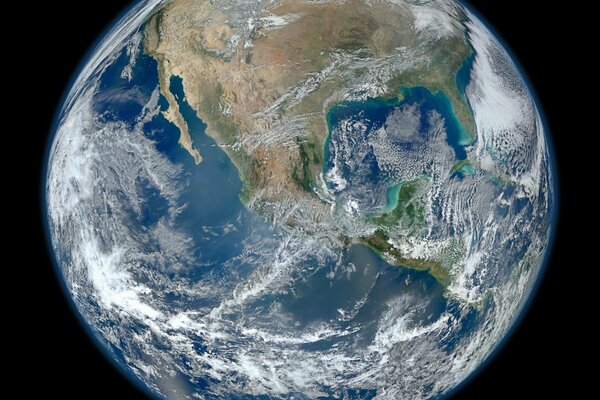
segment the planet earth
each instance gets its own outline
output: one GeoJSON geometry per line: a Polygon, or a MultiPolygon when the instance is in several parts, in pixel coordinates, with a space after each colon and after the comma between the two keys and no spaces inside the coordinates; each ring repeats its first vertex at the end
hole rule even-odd
{"type": "Polygon", "coordinates": [[[183,399],[419,399],[447,397],[479,369],[501,345],[529,303],[550,248],[556,204],[552,154],[538,107],[524,77],[497,37],[465,4],[451,0],[430,1],[148,0],[131,7],[91,52],[60,109],[49,152],[45,197],[49,237],[60,280],[87,330],[120,371],[154,398],[183,399]]]}

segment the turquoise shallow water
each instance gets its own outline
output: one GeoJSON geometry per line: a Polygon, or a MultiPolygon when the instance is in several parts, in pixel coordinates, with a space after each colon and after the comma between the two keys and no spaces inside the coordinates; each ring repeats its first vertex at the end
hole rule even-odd
{"type": "Polygon", "coordinates": [[[388,213],[394,210],[398,203],[400,190],[402,185],[401,183],[391,187],[387,190],[386,197],[386,204],[381,211],[381,213],[388,213]]]}
{"type": "Polygon", "coordinates": [[[473,175],[475,172],[472,166],[468,164],[463,165],[458,172],[464,177],[464,176],[473,175]]]}

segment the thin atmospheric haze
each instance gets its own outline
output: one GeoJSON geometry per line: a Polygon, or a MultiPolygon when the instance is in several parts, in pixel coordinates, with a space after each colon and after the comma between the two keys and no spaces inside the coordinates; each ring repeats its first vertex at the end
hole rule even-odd
{"type": "Polygon", "coordinates": [[[534,97],[510,54],[487,26],[464,4],[455,0],[424,1],[152,0],[136,3],[111,29],[90,54],[61,107],[50,146],[45,187],[48,233],[59,276],[86,329],[118,368],[151,397],[174,399],[443,399],[476,372],[504,340],[530,300],[550,247],[557,198],[549,141],[534,97]]]}

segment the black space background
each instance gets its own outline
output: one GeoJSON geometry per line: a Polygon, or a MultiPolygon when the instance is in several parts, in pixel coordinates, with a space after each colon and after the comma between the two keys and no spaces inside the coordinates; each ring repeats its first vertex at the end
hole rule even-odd
{"type": "MultiPolygon", "coordinates": [[[[25,96],[13,105],[17,112],[16,124],[6,127],[27,149],[29,161],[8,174],[27,187],[20,190],[20,202],[29,218],[14,225],[20,233],[16,237],[20,246],[26,246],[26,260],[19,263],[18,269],[33,286],[17,283],[4,285],[8,290],[28,286],[28,294],[6,304],[26,319],[12,333],[25,343],[25,353],[19,356],[11,372],[15,379],[4,383],[23,392],[25,398],[57,397],[66,399],[87,398],[144,399],[144,395],[126,381],[96,349],[72,313],[57,281],[47,251],[40,210],[42,168],[48,137],[57,107],[81,60],[100,35],[130,2],[105,0],[93,5],[86,2],[44,2],[40,5],[23,4],[20,13],[35,14],[30,18],[23,18],[20,31],[33,30],[36,39],[12,39],[15,58],[4,52],[3,65],[17,69],[27,79],[14,90],[25,96]]],[[[571,88],[586,82],[585,72],[577,72],[571,46],[584,35],[576,24],[575,12],[566,7],[545,7],[549,2],[530,1],[523,10],[524,2],[515,0],[470,2],[491,24],[510,47],[528,75],[545,112],[557,155],[559,168],[561,212],[555,245],[544,280],[528,313],[507,344],[479,375],[455,395],[454,399],[515,398],[544,398],[563,391],[570,392],[570,398],[582,398],[580,391],[591,385],[579,376],[578,358],[589,353],[578,350],[581,321],[575,311],[585,301],[578,294],[589,290],[581,288],[580,281],[588,279],[577,270],[595,266],[584,258],[577,260],[573,253],[580,254],[573,245],[578,229],[573,211],[578,208],[579,185],[574,177],[580,169],[583,156],[575,157],[574,143],[579,135],[591,135],[597,131],[584,126],[580,105],[571,88]]],[[[19,13],[7,14],[4,19],[21,18],[19,13]]]]}

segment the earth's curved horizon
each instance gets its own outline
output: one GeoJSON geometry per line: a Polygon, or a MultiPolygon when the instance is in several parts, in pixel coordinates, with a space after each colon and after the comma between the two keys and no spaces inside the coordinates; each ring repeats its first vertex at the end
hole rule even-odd
{"type": "Polygon", "coordinates": [[[467,4],[454,0],[428,2],[399,0],[293,1],[222,0],[142,0],[132,7],[101,40],[75,79],[60,112],[49,152],[45,195],[49,238],[59,274],[81,320],[105,354],[151,397],[175,399],[348,399],[445,398],[482,368],[511,332],[532,298],[549,252],[555,223],[557,194],[551,145],[535,98],[509,52],[467,4]]]}

